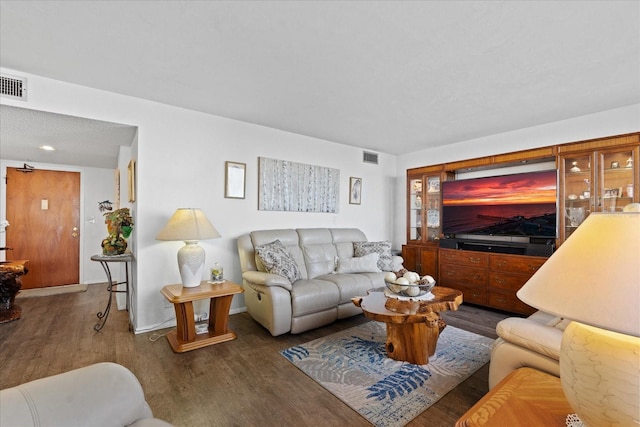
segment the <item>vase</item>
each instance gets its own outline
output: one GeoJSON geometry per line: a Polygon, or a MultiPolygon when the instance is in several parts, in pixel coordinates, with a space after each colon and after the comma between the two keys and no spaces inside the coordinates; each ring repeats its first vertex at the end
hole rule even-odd
{"type": "Polygon", "coordinates": [[[124,254],[127,248],[127,244],[126,239],[120,235],[110,235],[102,241],[103,254],[108,256],[124,254]]]}

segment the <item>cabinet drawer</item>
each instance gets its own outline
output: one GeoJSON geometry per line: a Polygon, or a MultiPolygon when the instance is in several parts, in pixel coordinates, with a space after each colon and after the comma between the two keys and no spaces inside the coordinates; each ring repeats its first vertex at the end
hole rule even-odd
{"type": "Polygon", "coordinates": [[[460,285],[456,285],[455,288],[463,292],[463,302],[476,304],[483,305],[487,305],[488,301],[486,289],[469,286],[460,285]]]}
{"type": "Polygon", "coordinates": [[[524,314],[528,315],[533,313],[537,310],[520,301],[514,293],[495,291],[490,291],[488,294],[489,306],[498,309],[506,311],[524,314]]]}
{"type": "Polygon", "coordinates": [[[528,280],[532,276],[528,275],[514,274],[498,272],[491,272],[490,274],[489,287],[492,288],[501,289],[515,292],[521,288],[528,280]]]}
{"type": "Polygon", "coordinates": [[[440,249],[440,257],[443,262],[447,263],[468,265],[469,266],[482,267],[486,268],[489,264],[489,255],[485,253],[468,251],[464,251],[448,249],[440,249]]]}
{"type": "Polygon", "coordinates": [[[440,280],[443,284],[443,286],[448,286],[444,283],[460,283],[474,286],[481,286],[486,287],[488,283],[488,270],[484,270],[465,267],[460,267],[459,265],[445,264],[441,264],[440,271],[440,280]]]}
{"type": "Polygon", "coordinates": [[[527,256],[501,255],[493,254],[490,256],[489,265],[491,270],[503,271],[521,273],[530,275],[534,273],[543,265],[547,258],[527,256]]]}

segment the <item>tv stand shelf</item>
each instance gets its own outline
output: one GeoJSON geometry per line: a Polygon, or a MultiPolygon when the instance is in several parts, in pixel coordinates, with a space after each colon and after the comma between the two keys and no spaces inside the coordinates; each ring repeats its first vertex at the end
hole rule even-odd
{"type": "Polygon", "coordinates": [[[439,285],[460,290],[463,294],[463,301],[502,310],[528,315],[536,310],[517,299],[516,293],[533,274],[543,265],[547,258],[545,257],[518,255],[467,250],[449,249],[439,248],[439,285]]]}

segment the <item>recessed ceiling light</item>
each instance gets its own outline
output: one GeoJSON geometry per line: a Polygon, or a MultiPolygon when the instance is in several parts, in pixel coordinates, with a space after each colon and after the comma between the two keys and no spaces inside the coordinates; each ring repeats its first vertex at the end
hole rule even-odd
{"type": "Polygon", "coordinates": [[[48,145],[44,145],[39,147],[41,150],[50,151],[54,151],[57,150],[53,147],[48,145]]]}

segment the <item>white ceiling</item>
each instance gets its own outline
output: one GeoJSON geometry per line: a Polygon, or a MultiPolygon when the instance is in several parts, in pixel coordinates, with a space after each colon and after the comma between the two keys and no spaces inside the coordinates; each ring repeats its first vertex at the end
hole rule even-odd
{"type": "Polygon", "coordinates": [[[169,104],[381,152],[401,154],[633,104],[640,103],[640,1],[632,1],[200,1],[0,1],[0,66],[56,79],[169,104]]]}

